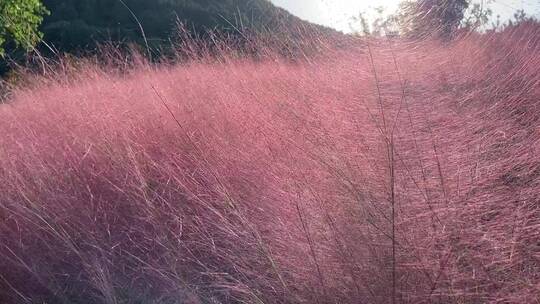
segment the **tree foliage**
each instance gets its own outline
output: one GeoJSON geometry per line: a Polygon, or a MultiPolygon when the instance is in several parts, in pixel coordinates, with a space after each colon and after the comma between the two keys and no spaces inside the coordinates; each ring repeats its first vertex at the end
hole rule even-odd
{"type": "Polygon", "coordinates": [[[367,12],[361,12],[356,16],[352,17],[349,26],[354,35],[365,36],[373,36],[380,37],[384,36],[389,37],[399,36],[399,20],[397,14],[387,14],[385,7],[381,6],[374,8],[370,19],[367,12]]]}
{"type": "Polygon", "coordinates": [[[406,1],[401,4],[400,15],[400,20],[402,31],[405,35],[412,37],[419,38],[431,36],[437,36],[443,38],[450,38],[455,31],[459,28],[464,17],[466,11],[469,6],[469,0],[418,0],[416,1],[406,1]]]}
{"type": "Polygon", "coordinates": [[[0,0],[0,54],[4,53],[3,45],[9,40],[13,41],[15,45],[26,49],[30,49],[38,43],[42,37],[42,33],[38,29],[43,19],[43,15],[48,12],[40,1],[41,0],[0,0]]]}
{"type": "MultiPolygon", "coordinates": [[[[462,22],[462,26],[469,29],[473,29],[487,25],[489,21],[493,14],[492,8],[483,6],[483,3],[474,3],[468,9],[464,18],[462,22]]],[[[490,3],[489,1],[486,3],[490,3]]]]}
{"type": "Polygon", "coordinates": [[[526,23],[538,23],[536,17],[527,15],[524,10],[516,10],[511,20],[501,20],[500,14],[494,17],[491,5],[495,0],[487,0],[481,3],[474,3],[469,0],[417,0],[410,0],[402,3],[398,11],[394,13],[388,13],[384,7],[377,7],[368,12],[362,12],[350,19],[350,29],[355,35],[381,37],[391,37],[402,36],[416,38],[436,37],[441,38],[451,38],[454,33],[459,32],[475,31],[484,32],[502,31],[506,28],[526,23]]]}

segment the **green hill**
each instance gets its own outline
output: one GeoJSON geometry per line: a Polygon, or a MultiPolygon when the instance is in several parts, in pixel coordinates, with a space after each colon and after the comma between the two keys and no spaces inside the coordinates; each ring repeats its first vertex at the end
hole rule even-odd
{"type": "Polygon", "coordinates": [[[198,32],[216,28],[227,30],[232,30],[236,27],[244,26],[257,29],[265,28],[270,29],[277,28],[280,23],[289,26],[305,23],[266,0],[125,0],[45,0],[44,4],[51,11],[51,15],[45,19],[42,27],[45,41],[59,50],[70,52],[75,50],[92,48],[98,42],[109,41],[136,42],[143,43],[142,28],[150,46],[155,47],[168,43],[170,37],[174,35],[175,27],[177,20],[185,23],[189,29],[198,32]]]}
{"type": "MultiPolygon", "coordinates": [[[[50,13],[43,21],[41,30],[44,34],[43,42],[38,49],[47,56],[52,56],[51,49],[58,53],[90,53],[100,44],[105,42],[134,43],[143,46],[147,43],[156,57],[161,51],[171,46],[171,40],[176,34],[178,21],[182,23],[193,33],[202,34],[209,30],[216,29],[237,34],[239,28],[277,32],[297,27],[322,29],[320,27],[304,21],[275,6],[267,0],[107,0],[42,0],[50,13]]],[[[23,54],[7,45],[8,57],[13,61],[22,62],[23,54]]],[[[8,70],[8,61],[2,61],[0,65],[0,76],[8,70]]]]}

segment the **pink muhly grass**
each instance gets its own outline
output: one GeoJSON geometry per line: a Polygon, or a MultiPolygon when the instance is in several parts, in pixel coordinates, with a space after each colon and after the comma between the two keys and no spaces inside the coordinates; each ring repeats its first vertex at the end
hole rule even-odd
{"type": "Polygon", "coordinates": [[[349,41],[346,49],[339,51],[327,46],[315,60],[288,60],[275,56],[256,60],[236,55],[158,67],[142,64],[122,74],[89,65],[73,73],[38,79],[31,88],[14,90],[9,103],[0,106],[0,257],[0,303],[469,303],[537,303],[540,292],[540,168],[539,164],[540,122],[538,113],[540,48],[538,26],[530,24],[487,35],[464,37],[445,45],[431,41],[349,41]]]}

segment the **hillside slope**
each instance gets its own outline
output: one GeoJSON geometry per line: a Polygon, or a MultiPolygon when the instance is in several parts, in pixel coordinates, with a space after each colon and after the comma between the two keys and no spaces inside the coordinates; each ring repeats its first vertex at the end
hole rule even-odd
{"type": "MultiPolygon", "coordinates": [[[[153,1],[141,0],[44,0],[43,2],[51,14],[45,18],[40,30],[44,33],[43,42],[38,48],[41,54],[52,58],[66,53],[87,55],[95,53],[97,45],[111,42],[116,45],[136,44],[143,50],[148,45],[154,59],[170,53],[172,44],[178,41],[178,24],[181,22],[190,35],[197,35],[206,40],[205,32],[216,30],[241,38],[240,32],[268,32],[274,34],[280,34],[298,29],[334,33],[335,31],[302,20],[266,0],[157,0],[153,1]]],[[[8,60],[0,59],[0,76],[4,75],[14,63],[25,63],[25,57],[21,50],[14,49],[14,45],[7,45],[8,60]]],[[[37,61],[41,60],[38,55],[37,61]]]]}
{"type": "Polygon", "coordinates": [[[141,43],[143,38],[139,22],[143,29],[149,43],[155,46],[170,43],[169,39],[175,35],[177,21],[184,22],[189,29],[200,33],[206,30],[216,28],[235,32],[235,27],[239,29],[243,27],[253,30],[267,29],[273,31],[309,24],[293,16],[284,10],[276,7],[266,0],[159,0],[155,1],[137,0],[87,0],[83,1],[75,0],[45,0],[43,4],[51,10],[51,15],[45,19],[42,28],[45,34],[44,40],[53,45],[61,51],[68,52],[78,49],[86,49],[96,43],[109,40],[114,41],[133,41],[141,43]]]}

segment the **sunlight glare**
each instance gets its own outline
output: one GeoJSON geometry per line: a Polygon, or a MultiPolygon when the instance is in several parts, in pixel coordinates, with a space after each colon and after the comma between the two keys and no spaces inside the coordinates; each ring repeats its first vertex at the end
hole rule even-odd
{"type": "Polygon", "coordinates": [[[348,0],[316,0],[321,2],[321,6],[322,10],[325,14],[325,18],[328,23],[326,25],[337,29],[344,32],[351,32],[351,19],[357,16],[361,13],[365,13],[368,18],[375,18],[375,9],[380,7],[384,8],[384,14],[387,15],[396,11],[400,2],[399,0],[381,0],[374,2],[370,1],[348,0]]]}

